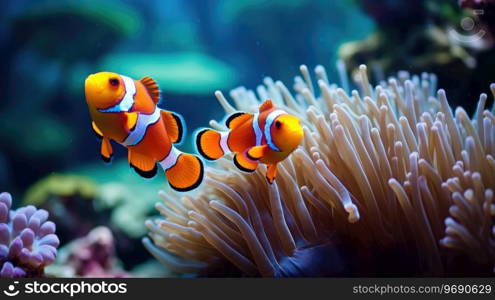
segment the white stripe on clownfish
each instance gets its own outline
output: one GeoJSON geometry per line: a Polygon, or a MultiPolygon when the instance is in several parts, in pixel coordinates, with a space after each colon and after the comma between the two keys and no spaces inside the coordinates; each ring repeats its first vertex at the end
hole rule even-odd
{"type": "Polygon", "coordinates": [[[229,132],[221,132],[220,144],[221,148],[224,153],[224,155],[231,152],[229,145],[228,147],[228,142],[229,132]]]}
{"type": "Polygon", "coordinates": [[[123,112],[127,112],[131,109],[134,104],[134,97],[136,93],[136,87],[134,82],[132,78],[123,75],[119,75],[122,79],[124,83],[125,91],[124,97],[115,105],[109,108],[105,109],[99,109],[100,112],[107,113],[123,112]]]}
{"type": "Polygon", "coordinates": [[[253,122],[252,124],[255,135],[256,141],[256,146],[260,146],[262,141],[263,133],[259,125],[259,113],[256,113],[253,117],[253,122]]]}
{"type": "Polygon", "coordinates": [[[167,170],[173,167],[177,162],[178,157],[183,153],[177,149],[173,146],[172,146],[169,153],[166,157],[166,158],[159,162],[161,166],[164,170],[167,170]]]}
{"type": "Polygon", "coordinates": [[[280,150],[274,143],[271,136],[271,128],[273,123],[278,116],[285,114],[288,114],[284,111],[282,110],[276,110],[268,114],[266,120],[264,130],[265,137],[268,145],[270,148],[276,151],[280,152],[280,150]]]}
{"type": "Polygon", "coordinates": [[[161,114],[159,108],[155,107],[153,114],[148,114],[138,113],[136,124],[133,130],[129,134],[126,139],[122,143],[123,145],[128,146],[133,146],[139,143],[144,137],[149,126],[156,123],[160,118],[161,114]]]}

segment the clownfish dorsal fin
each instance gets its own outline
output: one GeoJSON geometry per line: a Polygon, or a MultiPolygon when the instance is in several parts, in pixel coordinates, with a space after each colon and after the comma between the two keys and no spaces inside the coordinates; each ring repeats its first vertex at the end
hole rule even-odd
{"type": "Polygon", "coordinates": [[[267,99],[269,100],[265,100],[261,105],[259,109],[260,113],[268,110],[272,108],[273,108],[273,104],[271,100],[267,99]]]}
{"type": "Polygon", "coordinates": [[[170,139],[171,143],[179,143],[181,142],[184,135],[184,128],[182,119],[178,114],[164,110],[161,110],[160,114],[161,112],[162,121],[165,126],[168,135],[170,139]]]}
{"type": "Polygon", "coordinates": [[[244,122],[249,120],[252,116],[252,114],[241,112],[236,112],[229,116],[225,122],[227,127],[230,129],[233,129],[237,127],[244,122]]]}
{"type": "Polygon", "coordinates": [[[142,78],[141,77],[140,81],[145,87],[149,94],[155,104],[159,102],[160,98],[160,90],[158,85],[155,80],[148,76],[146,76],[142,78]]]}

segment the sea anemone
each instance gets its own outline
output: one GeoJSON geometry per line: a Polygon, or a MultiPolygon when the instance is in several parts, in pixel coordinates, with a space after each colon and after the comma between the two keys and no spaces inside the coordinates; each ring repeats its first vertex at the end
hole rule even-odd
{"type": "MultiPolygon", "coordinates": [[[[425,73],[415,77],[404,71],[374,87],[369,82],[366,66],[361,65],[354,79],[359,90],[350,91],[344,65],[339,62],[338,67],[344,89],[330,83],[322,66],[315,67],[316,87],[306,65],[300,68],[302,75],[295,78],[294,96],[282,82],[268,78],[254,91],[241,87],[229,92],[236,106],[230,105],[221,92],[216,92],[217,98],[228,115],[238,110],[254,112],[262,101],[269,98],[278,106],[301,118],[306,136],[301,146],[279,166],[279,175],[272,186],[265,181],[265,169],[262,165],[252,175],[237,171],[229,159],[222,159],[207,168],[205,183],[194,193],[183,195],[160,191],[165,203],[157,203],[156,207],[163,217],[147,221],[151,239],[143,239],[144,245],[163,264],[177,272],[213,276],[325,276],[428,275],[433,276],[490,274],[495,263],[494,191],[495,187],[495,110],[485,110],[487,95],[482,93],[473,120],[461,106],[453,114],[444,90],[436,90],[437,76],[425,73]]],[[[220,129],[225,127],[212,120],[210,126],[220,129]]],[[[490,88],[495,95],[495,83],[490,88]]]]}
{"type": "Polygon", "coordinates": [[[44,267],[50,264],[55,260],[59,243],[59,239],[55,233],[55,225],[52,221],[47,221],[48,215],[47,211],[30,205],[15,210],[11,210],[12,200],[11,195],[7,193],[0,193],[0,277],[4,278],[19,277],[38,277],[43,275],[44,267]]]}

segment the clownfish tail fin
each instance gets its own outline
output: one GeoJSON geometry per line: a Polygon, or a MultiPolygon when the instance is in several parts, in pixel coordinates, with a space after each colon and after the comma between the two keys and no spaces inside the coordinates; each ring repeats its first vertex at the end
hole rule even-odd
{"type": "Polygon", "coordinates": [[[168,156],[160,162],[160,164],[164,170],[170,186],[177,191],[184,192],[192,190],[198,187],[202,182],[204,175],[204,167],[203,163],[199,157],[192,154],[184,153],[173,147],[172,148],[168,156]]]}
{"type": "Polygon", "coordinates": [[[205,158],[209,160],[216,160],[222,157],[226,154],[230,152],[227,141],[228,140],[229,132],[219,132],[212,129],[203,129],[197,133],[196,138],[196,146],[199,153],[205,158]]]}

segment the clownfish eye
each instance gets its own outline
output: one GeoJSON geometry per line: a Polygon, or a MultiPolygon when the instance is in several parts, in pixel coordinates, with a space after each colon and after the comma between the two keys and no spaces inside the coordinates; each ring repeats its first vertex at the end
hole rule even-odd
{"type": "Polygon", "coordinates": [[[278,129],[280,129],[282,125],[283,124],[279,121],[276,121],[275,123],[275,127],[278,129]]]}
{"type": "Polygon", "coordinates": [[[114,86],[118,86],[119,82],[120,81],[116,78],[110,78],[109,81],[110,85],[114,86]]]}

